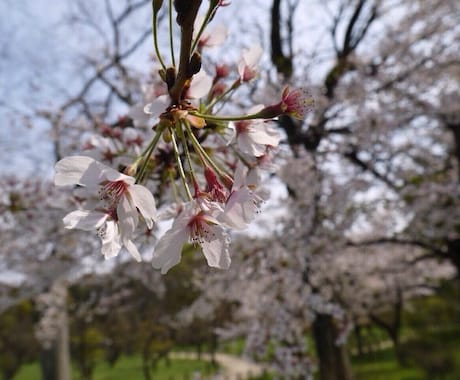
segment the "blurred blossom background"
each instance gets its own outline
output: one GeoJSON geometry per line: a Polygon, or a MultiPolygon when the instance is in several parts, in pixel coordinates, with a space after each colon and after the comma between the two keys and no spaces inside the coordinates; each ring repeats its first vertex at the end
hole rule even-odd
{"type": "MultiPolygon", "coordinates": [[[[132,144],[150,133],[152,124],[142,112],[143,106],[161,95],[152,39],[152,2],[148,0],[3,0],[0,4],[0,171],[0,369],[3,379],[27,380],[112,379],[186,379],[455,380],[460,378],[460,6],[458,0],[225,0],[209,26],[210,35],[226,28],[227,39],[219,46],[203,46],[203,69],[212,76],[224,64],[233,76],[243,50],[259,44],[263,49],[256,79],[230,97],[221,113],[240,113],[255,104],[275,104],[286,86],[306,88],[314,97],[316,106],[301,121],[284,115],[272,123],[282,135],[280,145],[266,165],[269,172],[262,181],[271,194],[250,229],[233,234],[230,270],[208,268],[203,258],[190,248],[183,251],[182,262],[164,276],[150,265],[152,246],[167,225],[141,237],[142,263],[133,262],[125,252],[106,262],[101,255],[99,239],[91,233],[64,230],[61,218],[74,208],[76,200],[53,184],[54,164],[65,155],[88,154],[109,160],[113,144],[132,144]],[[137,135],[127,138],[126,128],[135,128],[137,135]]],[[[169,51],[168,1],[158,14],[159,50],[169,51]]],[[[170,190],[157,186],[160,211],[170,190]]],[[[200,14],[205,12],[209,0],[204,0],[200,14]]]]}

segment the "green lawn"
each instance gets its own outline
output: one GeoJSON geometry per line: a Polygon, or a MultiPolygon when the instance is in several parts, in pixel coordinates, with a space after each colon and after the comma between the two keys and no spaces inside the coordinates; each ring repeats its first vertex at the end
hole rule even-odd
{"type": "Polygon", "coordinates": [[[353,360],[353,371],[357,380],[424,380],[425,378],[423,374],[419,369],[413,368],[404,368],[399,365],[396,360],[393,352],[391,349],[387,349],[371,354],[366,355],[362,358],[353,360]]]}
{"type": "MultiPolygon", "coordinates": [[[[157,370],[152,374],[152,378],[156,380],[185,380],[192,377],[195,372],[199,372],[203,374],[207,374],[212,372],[210,363],[203,361],[184,359],[171,359],[169,366],[165,360],[160,361],[157,370]]],[[[144,378],[141,367],[141,359],[137,356],[131,357],[124,357],[119,360],[113,368],[105,364],[101,364],[97,366],[94,375],[94,380],[143,380],[144,378]]],[[[18,374],[14,378],[14,380],[36,380],[41,378],[39,367],[37,363],[23,366],[18,374]]],[[[74,368],[73,375],[73,379],[78,380],[80,377],[74,368]]]]}

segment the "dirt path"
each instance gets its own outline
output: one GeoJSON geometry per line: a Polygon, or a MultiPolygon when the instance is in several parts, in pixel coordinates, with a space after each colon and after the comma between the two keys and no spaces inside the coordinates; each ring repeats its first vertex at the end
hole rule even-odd
{"type": "MultiPolygon", "coordinates": [[[[219,379],[226,380],[243,380],[253,376],[258,376],[262,374],[264,368],[260,365],[239,357],[227,354],[219,353],[215,353],[215,359],[221,368],[221,375],[216,377],[219,379]]],[[[169,354],[173,358],[184,358],[191,359],[189,358],[197,359],[197,355],[195,353],[177,352],[169,354]]],[[[211,361],[211,355],[207,353],[201,354],[201,359],[211,361]]]]}

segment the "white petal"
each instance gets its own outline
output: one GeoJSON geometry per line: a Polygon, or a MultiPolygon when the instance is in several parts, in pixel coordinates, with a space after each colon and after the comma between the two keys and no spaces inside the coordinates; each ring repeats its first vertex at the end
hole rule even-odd
{"type": "Polygon", "coordinates": [[[167,231],[159,241],[153,253],[152,262],[152,266],[157,269],[161,269],[161,274],[166,274],[169,270],[171,268],[180,262],[182,249],[184,244],[189,239],[189,232],[187,228],[175,229],[172,228],[167,231]]]}
{"type": "Polygon", "coordinates": [[[144,106],[144,112],[153,116],[156,117],[160,116],[166,109],[169,105],[170,103],[170,99],[169,95],[161,95],[156,99],[152,102],[144,106]]]}
{"type": "Polygon", "coordinates": [[[128,113],[129,116],[133,119],[135,127],[143,126],[147,126],[149,120],[151,116],[148,115],[144,110],[144,106],[142,105],[138,105],[131,107],[128,113]]]}
{"type": "Polygon", "coordinates": [[[257,157],[259,157],[265,154],[266,150],[266,149],[265,145],[254,142],[251,135],[248,133],[240,133],[237,138],[238,148],[244,153],[257,157]]]}
{"type": "MultiPolygon", "coordinates": [[[[256,187],[260,185],[260,177],[259,168],[255,167],[253,168],[247,172],[245,180],[245,185],[251,188],[252,188],[256,187]]],[[[258,195],[259,194],[259,190],[257,190],[258,195]]],[[[263,199],[267,199],[264,196],[263,199]]]]}
{"type": "Polygon", "coordinates": [[[275,147],[278,146],[280,140],[280,136],[277,131],[273,129],[268,126],[264,125],[264,123],[258,123],[256,124],[252,124],[249,129],[248,133],[250,137],[255,143],[260,144],[267,145],[275,147]]]}
{"type": "Polygon", "coordinates": [[[55,168],[56,172],[54,180],[55,185],[60,186],[81,184],[81,179],[84,174],[89,168],[92,165],[97,161],[89,157],[81,156],[72,156],[70,157],[66,157],[56,163],[55,168]]]}
{"type": "Polygon", "coordinates": [[[117,256],[120,251],[122,247],[119,231],[118,227],[115,221],[109,220],[105,225],[104,233],[100,234],[102,242],[101,252],[107,260],[108,259],[117,256]]]}
{"type": "Polygon", "coordinates": [[[141,262],[142,260],[142,258],[137,248],[134,243],[130,240],[125,240],[124,239],[123,244],[136,261],[141,262]]]}
{"type": "Polygon", "coordinates": [[[112,182],[117,181],[123,181],[127,183],[128,184],[134,184],[135,182],[135,178],[121,173],[103,164],[98,162],[99,167],[100,165],[101,171],[101,179],[102,177],[101,183],[105,180],[112,181],[112,182]]]}
{"type": "Polygon", "coordinates": [[[242,57],[246,65],[252,68],[256,66],[260,59],[263,53],[263,48],[259,45],[253,45],[248,49],[244,50],[242,54],[242,57]]]}
{"type": "Polygon", "coordinates": [[[90,157],[82,156],[71,156],[61,160],[55,165],[56,171],[54,182],[58,186],[77,184],[91,188],[96,187],[101,183],[107,180],[112,181],[122,180],[130,184],[135,182],[134,178],[125,175],[97,161],[90,157]]]}
{"type": "Polygon", "coordinates": [[[237,190],[245,186],[245,182],[248,170],[246,166],[240,161],[238,161],[236,169],[234,175],[234,181],[232,189],[232,191],[237,190]]]}
{"type": "Polygon", "coordinates": [[[120,229],[120,233],[123,238],[123,240],[131,238],[138,224],[138,214],[136,208],[130,201],[127,196],[122,196],[118,204],[117,209],[117,214],[119,222],[120,229]]]}
{"type": "Polygon", "coordinates": [[[236,140],[237,135],[236,132],[236,128],[233,122],[229,122],[227,126],[227,128],[225,128],[223,136],[226,141],[227,141],[227,145],[231,144],[232,143],[236,140]]]}
{"type": "Polygon", "coordinates": [[[134,204],[140,212],[144,218],[148,228],[150,229],[152,228],[157,216],[156,209],[155,200],[151,192],[146,188],[144,186],[135,184],[129,187],[129,193],[134,204]]]}
{"type": "Polygon", "coordinates": [[[203,97],[208,94],[212,86],[212,82],[213,80],[204,70],[200,70],[195,76],[193,76],[192,82],[188,91],[187,92],[187,97],[193,99],[198,99],[203,97]]]}
{"type": "Polygon", "coordinates": [[[221,217],[222,222],[229,227],[232,228],[241,230],[246,228],[247,226],[254,218],[258,209],[257,205],[255,203],[254,193],[247,188],[243,188],[233,192],[228,199],[224,212],[221,217]]]}
{"type": "Polygon", "coordinates": [[[218,24],[212,29],[208,32],[203,33],[201,40],[205,42],[205,46],[209,47],[213,47],[221,45],[226,39],[227,38],[228,30],[223,24],[218,24]]]}
{"type": "Polygon", "coordinates": [[[66,215],[63,219],[64,224],[66,229],[73,229],[75,228],[87,231],[94,230],[100,228],[106,220],[108,216],[106,213],[84,210],[76,210],[66,215]]]}
{"type": "Polygon", "coordinates": [[[212,241],[204,241],[201,245],[203,252],[209,266],[218,268],[223,269],[228,269],[230,265],[231,261],[228,249],[230,241],[228,235],[221,226],[213,226],[212,230],[214,238],[212,241]]]}

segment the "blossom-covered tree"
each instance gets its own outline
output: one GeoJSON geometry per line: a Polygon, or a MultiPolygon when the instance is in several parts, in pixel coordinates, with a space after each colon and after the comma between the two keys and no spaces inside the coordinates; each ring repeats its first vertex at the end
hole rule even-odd
{"type": "MultiPolygon", "coordinates": [[[[459,60],[455,42],[458,37],[458,2],[435,0],[406,2],[363,0],[302,3],[296,0],[277,0],[245,6],[238,29],[240,36],[230,42],[243,47],[240,58],[229,49],[212,54],[228,33],[214,23],[234,5],[219,1],[202,2],[203,18],[197,17],[201,1],[152,2],[155,59],[148,63],[151,71],[141,74],[135,56],[150,39],[149,1],[118,3],[105,1],[105,8],[88,12],[88,1],[79,0],[71,25],[92,40],[83,64],[74,74],[83,80],[74,87],[68,84],[64,103],[36,112],[51,123],[57,163],[56,184],[72,186],[72,196],[61,201],[73,203],[56,212],[68,228],[95,229],[98,234],[67,235],[57,227],[56,238],[48,232],[36,240],[46,248],[46,236],[62,248],[46,252],[69,252],[68,239],[82,256],[93,257],[94,247],[102,247],[103,257],[119,256],[112,262],[125,259],[124,247],[137,259],[149,261],[164,273],[177,264],[185,252],[201,251],[210,266],[230,270],[197,277],[205,292],[197,304],[207,305],[209,313],[220,308],[233,311],[221,332],[231,335],[244,332],[248,337],[248,350],[261,359],[270,359],[285,378],[306,378],[318,366],[322,380],[348,379],[352,376],[343,343],[352,325],[364,319],[381,320],[380,311],[401,308],[405,302],[453,274],[446,258],[458,267],[458,96],[459,60]],[[273,163],[284,167],[279,176],[289,195],[281,201],[282,220],[267,212],[260,218],[274,238],[242,242],[240,247],[229,248],[230,231],[245,231],[267,198],[267,179],[274,175],[273,163]],[[261,15],[272,22],[261,43],[267,45],[269,35],[271,67],[263,50],[247,37],[261,15]],[[313,333],[320,363],[315,363],[305,346],[305,334],[313,333]],[[157,237],[157,226],[164,220],[174,220],[169,230],[157,237]],[[305,35],[305,14],[311,15],[311,29],[319,32],[305,35]],[[231,252],[246,252],[230,266],[231,252]],[[300,87],[310,89],[315,95],[315,108],[310,97],[300,87]],[[275,146],[281,153],[273,160],[275,146]],[[103,13],[106,21],[96,20],[103,13]]],[[[11,249],[23,243],[26,254],[29,243],[21,242],[15,229],[1,236],[11,249]]],[[[5,195],[7,210],[18,203],[5,195]]],[[[48,204],[37,200],[38,209],[48,204]]],[[[28,225],[26,218],[16,226],[28,225]]]]}

